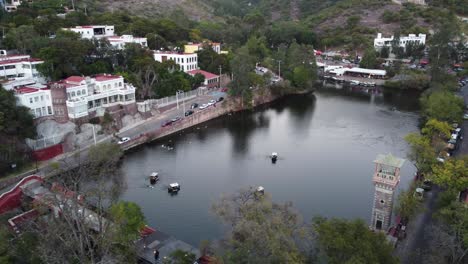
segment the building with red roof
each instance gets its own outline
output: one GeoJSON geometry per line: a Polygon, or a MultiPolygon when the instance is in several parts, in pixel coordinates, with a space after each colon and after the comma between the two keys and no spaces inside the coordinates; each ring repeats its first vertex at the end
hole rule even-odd
{"type": "Polygon", "coordinates": [[[2,79],[2,84],[5,89],[10,90],[16,87],[28,84],[37,83],[35,82],[44,83],[45,80],[41,74],[37,70],[37,66],[43,63],[43,61],[36,58],[32,58],[28,55],[8,55],[6,51],[2,50],[0,53],[0,79],[2,79]]]}
{"type": "Polygon", "coordinates": [[[187,72],[189,75],[194,76],[197,74],[200,74],[204,76],[205,78],[205,80],[203,84],[208,88],[218,88],[219,86],[220,80],[219,75],[214,74],[206,71],[197,69],[198,70],[192,70],[187,72]]]}
{"type": "Polygon", "coordinates": [[[46,117],[54,115],[54,111],[52,101],[51,91],[47,86],[39,84],[30,84],[32,85],[24,86],[14,89],[16,98],[17,98],[19,104],[29,108],[32,115],[36,118],[46,117]]]}
{"type": "Polygon", "coordinates": [[[135,108],[135,88],[130,84],[126,84],[122,76],[106,74],[101,74],[91,77],[75,76],[71,76],[63,80],[57,82],[49,83],[49,88],[53,91],[54,101],[57,105],[57,112],[61,120],[66,113],[66,119],[73,121],[84,118],[90,118],[96,116],[102,116],[107,109],[112,109],[116,108],[120,109],[120,105],[125,111],[125,107],[135,108]]]}

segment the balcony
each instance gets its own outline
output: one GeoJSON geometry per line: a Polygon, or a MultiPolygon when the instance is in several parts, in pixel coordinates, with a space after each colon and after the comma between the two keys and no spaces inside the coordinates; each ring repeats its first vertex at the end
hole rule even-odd
{"type": "Polygon", "coordinates": [[[376,183],[384,184],[392,186],[394,186],[398,185],[399,181],[399,178],[392,175],[376,172],[373,177],[373,182],[376,183]]]}

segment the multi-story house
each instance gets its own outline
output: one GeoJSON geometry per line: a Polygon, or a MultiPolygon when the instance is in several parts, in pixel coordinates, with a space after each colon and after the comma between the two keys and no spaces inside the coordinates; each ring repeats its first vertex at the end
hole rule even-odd
{"type": "Polygon", "coordinates": [[[143,47],[147,47],[147,38],[135,37],[132,35],[125,35],[119,36],[115,35],[114,26],[102,25],[91,25],[89,26],[79,26],[72,28],[65,28],[64,30],[72,31],[81,35],[81,38],[87,39],[91,39],[95,38],[98,39],[103,38],[107,39],[114,48],[119,49],[124,49],[125,45],[129,43],[134,43],[139,44],[143,47]]]}
{"type": "Polygon", "coordinates": [[[81,35],[81,38],[87,39],[98,38],[102,38],[111,37],[115,35],[114,30],[114,26],[102,25],[90,25],[88,26],[77,26],[73,28],[64,28],[64,30],[68,30],[77,33],[81,35]]]}
{"type": "Polygon", "coordinates": [[[54,115],[54,111],[52,101],[51,91],[47,86],[39,84],[32,84],[34,85],[25,86],[18,88],[14,89],[16,98],[17,98],[19,104],[29,108],[33,117],[37,118],[54,115]]]}
{"type": "Polygon", "coordinates": [[[21,4],[21,0],[3,0],[5,1],[1,1],[4,6],[5,11],[8,12],[13,12],[17,11],[18,6],[22,5],[21,4]]]}
{"type": "MultiPolygon", "coordinates": [[[[91,77],[72,76],[58,82],[50,83],[49,86],[59,98],[51,98],[54,100],[63,100],[64,92],[66,95],[66,111],[69,119],[74,120],[103,115],[106,109],[122,108],[125,111],[135,107],[135,87],[124,82],[124,78],[120,76],[103,74],[91,77]]],[[[58,105],[63,104],[63,102],[53,101],[58,105]]]]}
{"type": "Polygon", "coordinates": [[[44,83],[45,81],[44,77],[37,71],[37,66],[44,62],[40,59],[32,58],[28,55],[6,55],[6,51],[2,50],[0,52],[0,82],[4,88],[8,90],[26,85],[37,83],[44,83]]]}
{"type": "Polygon", "coordinates": [[[147,38],[135,37],[132,35],[123,35],[121,36],[117,36],[107,37],[107,39],[113,47],[120,50],[124,49],[126,44],[132,43],[139,44],[143,47],[148,47],[147,42],[147,38]]]}
{"type": "MultiPolygon", "coordinates": [[[[400,36],[398,45],[401,47],[405,48],[407,44],[412,43],[414,44],[425,45],[426,41],[426,35],[424,34],[420,34],[416,35],[414,34],[410,34],[407,36],[400,36]]],[[[389,38],[382,37],[382,33],[378,33],[376,38],[374,40],[374,46],[376,49],[380,49],[384,47],[391,47],[395,39],[393,35],[389,38]]]]}
{"type": "Polygon", "coordinates": [[[179,65],[181,70],[185,72],[198,69],[198,57],[196,53],[184,53],[180,52],[162,51],[154,51],[154,59],[159,62],[164,62],[169,60],[173,60],[177,65],[179,65]]]}

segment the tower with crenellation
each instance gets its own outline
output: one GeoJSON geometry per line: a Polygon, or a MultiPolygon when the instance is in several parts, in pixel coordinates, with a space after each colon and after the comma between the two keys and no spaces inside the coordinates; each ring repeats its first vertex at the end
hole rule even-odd
{"type": "Polygon", "coordinates": [[[371,228],[374,230],[378,230],[387,231],[390,226],[394,199],[394,195],[400,180],[400,172],[405,160],[394,156],[390,154],[386,155],[379,154],[374,162],[375,164],[375,171],[373,177],[373,181],[375,188],[374,197],[371,220],[371,228]]]}

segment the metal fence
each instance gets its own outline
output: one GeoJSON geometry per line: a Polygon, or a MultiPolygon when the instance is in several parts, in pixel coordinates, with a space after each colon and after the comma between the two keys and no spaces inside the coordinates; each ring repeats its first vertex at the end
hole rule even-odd
{"type": "Polygon", "coordinates": [[[64,138],[65,134],[59,134],[51,137],[36,139],[26,139],[26,142],[29,147],[34,150],[38,150],[42,149],[61,143],[62,139],[64,138]]]}
{"type": "Polygon", "coordinates": [[[193,90],[188,92],[180,93],[177,95],[163,98],[159,99],[155,99],[149,100],[151,105],[155,105],[157,108],[164,107],[170,105],[175,104],[178,102],[180,103],[197,97],[198,96],[205,94],[207,90],[206,88],[199,88],[195,90],[193,90]]]}

